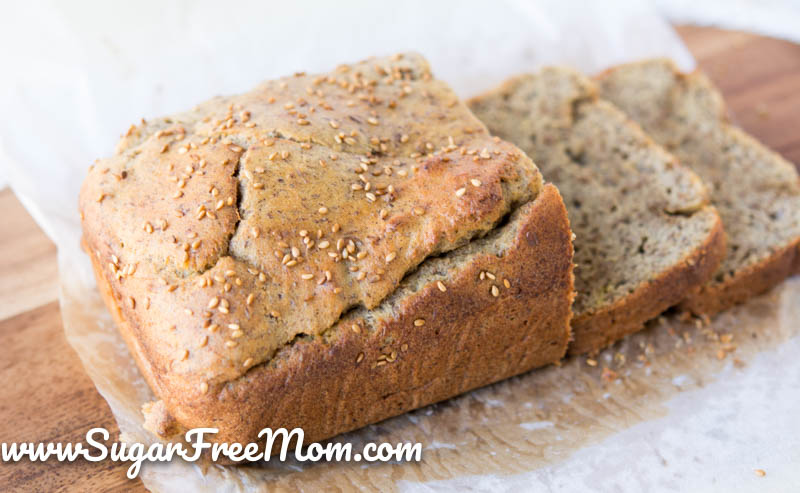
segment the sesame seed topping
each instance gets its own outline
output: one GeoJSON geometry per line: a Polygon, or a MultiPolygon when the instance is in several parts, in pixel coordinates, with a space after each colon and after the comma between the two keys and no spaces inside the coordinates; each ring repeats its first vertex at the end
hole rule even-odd
{"type": "Polygon", "coordinates": [[[209,388],[209,386],[207,382],[202,382],[199,388],[201,393],[204,394],[208,392],[209,388]]]}
{"type": "Polygon", "coordinates": [[[482,183],[480,180],[476,179],[471,179],[470,182],[473,186],[478,187],[479,187],[483,184],[482,183]]]}
{"type": "Polygon", "coordinates": [[[328,208],[323,206],[318,209],[319,214],[320,214],[324,215],[328,213],[328,208]]]}
{"type": "Polygon", "coordinates": [[[503,282],[503,283],[506,288],[510,288],[511,287],[510,282],[508,279],[504,279],[503,282]]]}
{"type": "Polygon", "coordinates": [[[243,367],[247,368],[251,366],[252,365],[254,361],[253,358],[247,358],[243,363],[243,367]]]}
{"type": "Polygon", "coordinates": [[[416,319],[414,322],[414,326],[419,327],[425,325],[425,320],[423,319],[416,319]]]}
{"type": "Polygon", "coordinates": [[[443,282],[439,281],[437,281],[437,285],[438,289],[442,292],[446,292],[447,290],[447,289],[443,282]]]}
{"type": "Polygon", "coordinates": [[[387,263],[391,262],[392,261],[396,258],[396,252],[392,252],[388,254],[385,259],[387,263]]]}
{"type": "Polygon", "coordinates": [[[207,306],[208,306],[209,309],[213,309],[216,308],[219,304],[219,298],[217,297],[213,297],[209,302],[207,306]]]}
{"type": "Polygon", "coordinates": [[[492,296],[497,297],[499,296],[499,290],[497,286],[492,284],[491,291],[492,296]]]}
{"type": "Polygon", "coordinates": [[[461,197],[465,194],[466,190],[467,189],[463,187],[456,190],[455,194],[457,197],[461,197]]]}

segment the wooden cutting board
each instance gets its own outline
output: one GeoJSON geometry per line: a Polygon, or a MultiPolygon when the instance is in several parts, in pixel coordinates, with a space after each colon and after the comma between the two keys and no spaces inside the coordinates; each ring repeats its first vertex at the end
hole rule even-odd
{"type": "MultiPolygon", "coordinates": [[[[0,191],[0,286],[0,442],[77,442],[92,427],[105,427],[116,440],[117,427],[106,403],[98,393],[63,335],[57,297],[56,250],[9,189],[0,191]]],[[[702,67],[722,90],[738,124],[794,163],[800,163],[800,68],[800,45],[744,33],[685,26],[677,29],[702,67]]],[[[14,463],[0,465],[0,491],[144,490],[140,480],[130,481],[124,476],[127,465],[108,463],[60,463],[52,461],[45,463],[14,463]]]]}

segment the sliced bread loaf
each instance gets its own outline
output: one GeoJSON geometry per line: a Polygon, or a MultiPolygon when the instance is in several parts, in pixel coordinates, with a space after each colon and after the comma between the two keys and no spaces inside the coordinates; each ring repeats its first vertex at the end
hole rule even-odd
{"type": "Polygon", "coordinates": [[[702,177],[710,189],[712,201],[719,210],[727,236],[728,254],[711,281],[694,292],[684,303],[685,307],[697,313],[712,314],[770,288],[800,266],[800,181],[796,170],[792,165],[739,129],[729,124],[721,94],[702,73],[682,74],[671,61],[658,59],[616,67],[600,75],[599,80],[602,95],[612,101],[634,119],[656,140],[702,177]]]}
{"type": "Polygon", "coordinates": [[[724,236],[718,214],[709,202],[705,188],[698,177],[652,141],[618,109],[597,97],[595,87],[589,79],[570,69],[552,67],[535,74],[513,78],[497,89],[470,102],[471,109],[495,135],[515,143],[531,157],[546,177],[560,189],[568,210],[571,226],[575,234],[576,284],[577,295],[574,305],[572,354],[595,351],[642,327],[645,322],[683,299],[688,291],[708,281],[724,254],[724,236]]]}

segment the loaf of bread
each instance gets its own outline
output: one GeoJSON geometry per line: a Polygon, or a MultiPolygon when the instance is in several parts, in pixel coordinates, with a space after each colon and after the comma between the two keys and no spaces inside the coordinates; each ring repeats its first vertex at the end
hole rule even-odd
{"type": "Polygon", "coordinates": [[[685,301],[684,306],[697,313],[712,314],[767,290],[800,267],[800,181],[795,167],[739,129],[729,124],[721,94],[702,73],[682,74],[670,61],[657,59],[616,67],[602,74],[598,78],[603,96],[611,100],[642,126],[652,137],[700,175],[710,188],[712,201],[719,210],[727,236],[728,253],[711,281],[698,289],[685,301]]]}
{"type": "Polygon", "coordinates": [[[470,102],[470,107],[492,133],[516,144],[532,158],[548,181],[552,181],[562,193],[575,235],[576,281],[577,296],[574,305],[573,338],[569,351],[573,354],[595,351],[630,333],[642,328],[645,322],[681,301],[689,291],[708,281],[724,256],[724,237],[719,216],[709,202],[706,190],[699,178],[656,144],[618,109],[597,97],[596,87],[589,79],[570,69],[549,66],[536,74],[514,77],[497,89],[470,102]]]}
{"type": "Polygon", "coordinates": [[[415,54],[368,60],[321,75],[299,74],[265,83],[243,95],[215,98],[188,112],[131,126],[112,157],[98,161],[90,170],[80,195],[84,247],[91,258],[100,290],[147,382],[160,400],[145,406],[148,427],[164,436],[195,427],[217,427],[222,442],[250,442],[264,427],[303,427],[307,440],[320,440],[558,360],[566,353],[573,296],[571,232],[559,191],[545,183],[531,160],[516,147],[491,135],[445,84],[434,79],[425,60],[415,54]]]}

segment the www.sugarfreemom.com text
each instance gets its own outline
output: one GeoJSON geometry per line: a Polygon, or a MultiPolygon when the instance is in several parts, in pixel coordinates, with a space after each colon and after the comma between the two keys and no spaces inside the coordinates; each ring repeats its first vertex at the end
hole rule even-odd
{"type": "Polygon", "coordinates": [[[281,446],[278,460],[286,462],[291,441],[295,440],[294,459],[301,462],[333,461],[360,462],[417,461],[421,460],[422,443],[367,443],[360,452],[353,453],[351,443],[313,443],[303,447],[304,432],[299,427],[289,431],[284,428],[273,430],[269,428],[262,429],[258,436],[262,443],[211,443],[206,439],[219,431],[214,428],[198,428],[187,431],[185,435],[186,442],[158,442],[150,444],[115,442],[110,447],[102,441],[108,441],[110,434],[105,428],[93,428],[86,432],[86,445],[79,443],[1,443],[0,456],[3,462],[15,462],[26,459],[33,461],[45,461],[51,458],[61,462],[71,462],[81,458],[90,462],[108,460],[131,463],[126,476],[131,479],[138,477],[143,462],[165,462],[177,457],[189,462],[198,461],[206,450],[213,462],[223,457],[235,462],[271,461],[272,451],[276,439],[281,438],[281,446]]]}

